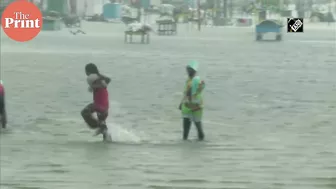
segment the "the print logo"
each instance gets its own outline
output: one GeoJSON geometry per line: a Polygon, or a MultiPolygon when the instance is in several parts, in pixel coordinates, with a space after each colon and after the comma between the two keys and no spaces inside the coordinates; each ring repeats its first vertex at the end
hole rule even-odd
{"type": "Polygon", "coordinates": [[[38,7],[32,3],[26,0],[17,0],[7,6],[5,10],[3,11],[1,20],[1,24],[4,31],[8,37],[16,41],[23,42],[28,41],[34,38],[38,35],[41,30],[43,22],[42,14],[38,7]]]}

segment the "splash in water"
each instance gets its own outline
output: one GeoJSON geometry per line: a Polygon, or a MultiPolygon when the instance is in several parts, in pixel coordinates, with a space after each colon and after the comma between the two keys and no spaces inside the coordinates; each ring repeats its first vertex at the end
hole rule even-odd
{"type": "Polygon", "coordinates": [[[108,122],[107,124],[108,128],[108,131],[111,136],[112,136],[112,140],[118,142],[125,142],[140,143],[142,139],[133,132],[119,125],[112,122],[108,122]]]}

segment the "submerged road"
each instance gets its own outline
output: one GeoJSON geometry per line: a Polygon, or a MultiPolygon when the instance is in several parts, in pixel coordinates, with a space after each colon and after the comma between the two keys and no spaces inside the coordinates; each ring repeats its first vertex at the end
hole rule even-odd
{"type": "MultiPolygon", "coordinates": [[[[16,43],[1,35],[1,69],[6,87],[10,130],[0,131],[1,189],[112,189],[314,189],[334,189],[336,185],[336,85],[335,29],[327,26],[319,27],[307,26],[304,33],[285,34],[283,42],[256,42],[252,28],[206,28],[201,32],[180,26],[178,36],[161,37],[153,35],[150,45],[128,45],[123,43],[123,25],[84,23],[85,35],[70,35],[68,31],[54,32],[43,32],[33,41],[26,43],[16,43]],[[192,58],[200,62],[200,75],[206,80],[204,126],[207,140],[203,142],[181,142],[181,119],[177,109],[186,77],[185,66],[192,58]],[[115,143],[104,145],[99,137],[94,137],[81,119],[79,112],[92,99],[85,83],[84,65],[89,62],[95,62],[104,74],[111,76],[112,81],[109,87],[111,103],[111,113],[109,123],[115,143]]],[[[194,129],[190,137],[196,138],[194,129]]]]}

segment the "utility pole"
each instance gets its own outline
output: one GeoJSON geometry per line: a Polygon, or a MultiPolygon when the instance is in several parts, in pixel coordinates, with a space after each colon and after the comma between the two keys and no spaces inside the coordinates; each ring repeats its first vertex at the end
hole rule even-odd
{"type": "Polygon", "coordinates": [[[331,10],[332,0],[330,0],[329,3],[329,8],[328,6],[329,10],[328,13],[329,11],[328,16],[328,26],[330,25],[330,21],[331,19],[329,19],[330,18],[329,15],[330,13],[331,15],[331,10]]]}
{"type": "Polygon", "coordinates": [[[141,4],[140,0],[136,0],[137,12],[137,20],[140,24],[141,22],[141,4]]]}
{"type": "Polygon", "coordinates": [[[233,15],[233,6],[234,8],[233,4],[233,0],[231,0],[230,3],[230,7],[229,11],[230,19],[232,19],[233,15]]]}
{"type": "Polygon", "coordinates": [[[228,1],[227,0],[223,0],[223,15],[225,19],[227,19],[227,15],[228,11],[227,12],[228,8],[228,1]]]}
{"type": "Polygon", "coordinates": [[[77,0],[70,0],[70,13],[74,15],[77,14],[77,0]]]}
{"type": "Polygon", "coordinates": [[[200,4],[201,6],[200,1],[200,0],[197,1],[198,9],[198,30],[201,31],[201,9],[200,4]]]}

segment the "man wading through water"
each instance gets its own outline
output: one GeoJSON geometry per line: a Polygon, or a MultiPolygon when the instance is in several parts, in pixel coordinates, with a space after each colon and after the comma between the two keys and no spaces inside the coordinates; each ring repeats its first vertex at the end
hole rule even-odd
{"type": "Polygon", "coordinates": [[[108,116],[109,104],[109,97],[108,93],[107,86],[110,82],[110,78],[103,75],[99,72],[97,67],[94,63],[90,63],[85,66],[85,72],[87,76],[87,80],[89,87],[89,91],[93,93],[93,103],[88,104],[81,112],[81,114],[84,120],[88,125],[92,129],[96,129],[95,135],[103,134],[104,141],[108,136],[106,122],[105,122],[108,116]],[[98,119],[95,119],[92,114],[96,113],[98,119]]]}
{"type": "Polygon", "coordinates": [[[192,121],[195,125],[198,133],[198,140],[204,140],[204,134],[202,126],[203,104],[202,92],[205,87],[204,81],[200,79],[200,77],[196,75],[198,68],[198,62],[192,61],[187,67],[188,81],[187,79],[184,92],[184,96],[181,103],[180,102],[179,109],[181,110],[183,118],[183,139],[187,141],[192,121]]]}

